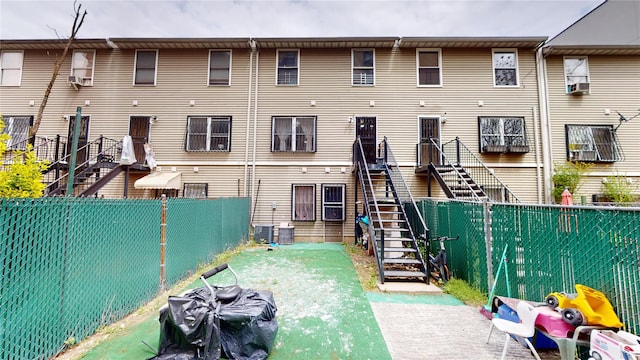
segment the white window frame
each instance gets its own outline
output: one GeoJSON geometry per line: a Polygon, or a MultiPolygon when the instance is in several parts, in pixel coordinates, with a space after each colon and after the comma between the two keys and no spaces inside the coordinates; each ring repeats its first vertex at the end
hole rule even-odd
{"type": "Polygon", "coordinates": [[[346,220],[346,184],[321,184],[322,208],[322,221],[335,222],[341,222],[346,220]],[[327,201],[326,196],[328,191],[332,189],[340,189],[340,201],[327,201]],[[338,210],[340,215],[339,218],[327,218],[327,209],[334,209],[338,210]]]}
{"type": "Polygon", "coordinates": [[[443,87],[442,70],[442,54],[441,49],[437,48],[426,48],[422,49],[416,49],[416,67],[417,87],[443,87]],[[420,69],[433,69],[438,68],[439,84],[421,84],[420,73],[420,69]],[[420,53],[437,53],[438,58],[438,62],[437,67],[429,66],[420,66],[420,53]]]}
{"type": "Polygon", "coordinates": [[[201,116],[191,115],[187,117],[187,123],[185,145],[185,151],[190,152],[230,152],[231,146],[232,116],[201,116]],[[191,121],[197,119],[206,119],[207,125],[206,133],[194,133],[191,127],[191,121]],[[205,145],[205,149],[191,149],[191,136],[195,136],[197,135],[202,136],[202,135],[206,136],[205,145]],[[212,134],[212,122],[224,122],[228,123],[228,129],[227,133],[220,133],[212,134]],[[212,148],[212,137],[222,138],[226,138],[226,148],[212,148]]]}
{"type": "Polygon", "coordinates": [[[21,82],[22,74],[24,63],[24,52],[21,50],[4,50],[0,52],[0,86],[21,86],[21,82]],[[8,54],[20,54],[20,62],[19,67],[11,67],[5,63],[7,58],[8,54]],[[17,82],[9,83],[7,73],[12,71],[18,71],[17,82]]]}
{"type": "Polygon", "coordinates": [[[232,59],[232,49],[213,49],[209,51],[207,86],[231,86],[232,59]],[[226,67],[217,67],[214,69],[212,66],[212,58],[213,60],[212,53],[228,53],[228,63],[226,67]],[[227,73],[227,79],[226,83],[211,83],[212,79],[211,74],[212,70],[225,70],[226,68],[227,73]]]}
{"type": "Polygon", "coordinates": [[[206,199],[208,196],[208,183],[183,183],[183,193],[182,198],[191,198],[206,199]]]}
{"type": "Polygon", "coordinates": [[[70,75],[79,77],[83,79],[82,86],[93,86],[93,80],[95,72],[96,50],[84,49],[73,50],[72,59],[71,70],[70,75]],[[76,55],[81,53],[92,53],[92,59],[90,64],[81,64],[85,66],[80,66],[77,59],[76,55]],[[87,71],[91,75],[87,76],[87,71]]]}
{"type": "Polygon", "coordinates": [[[137,49],[135,55],[134,59],[134,63],[133,86],[155,86],[157,82],[158,60],[159,51],[157,49],[153,50],[154,49],[137,49]],[[141,52],[155,52],[154,76],[153,83],[137,83],[136,79],[138,70],[138,54],[141,52]]]}
{"type": "Polygon", "coordinates": [[[300,70],[300,49],[277,49],[276,68],[276,85],[281,86],[299,86],[300,70]],[[285,65],[281,66],[280,63],[280,53],[291,53],[296,52],[296,63],[294,67],[285,65]],[[296,72],[295,82],[281,82],[280,71],[290,70],[295,68],[296,72]]]}
{"type": "Polygon", "coordinates": [[[567,161],[595,162],[614,162],[623,160],[621,147],[617,140],[616,134],[612,125],[585,125],[565,124],[565,132],[567,151],[567,161]],[[610,142],[606,143],[599,143],[594,133],[594,129],[603,130],[608,134],[610,142]],[[610,156],[606,157],[607,151],[610,156]]]}
{"type": "Polygon", "coordinates": [[[291,217],[292,221],[314,222],[316,219],[316,184],[292,184],[291,197],[291,217]],[[311,202],[300,204],[307,208],[300,211],[298,211],[297,204],[297,188],[312,188],[312,197],[311,202]]]}
{"type": "Polygon", "coordinates": [[[309,153],[316,152],[317,140],[317,116],[273,116],[272,121],[271,152],[304,152],[309,153]],[[309,134],[297,134],[298,120],[302,119],[313,121],[313,130],[312,139],[308,139],[309,134]],[[277,123],[276,125],[276,120],[291,121],[289,129],[285,129],[285,132],[279,133],[277,123]],[[304,142],[306,141],[304,149],[298,149],[303,146],[298,146],[298,136],[305,136],[304,142]],[[281,144],[286,144],[286,139],[282,139],[283,136],[290,136],[290,148],[286,147],[283,151],[281,144]],[[279,144],[276,148],[276,140],[279,144]]]}
{"type": "Polygon", "coordinates": [[[498,152],[524,152],[522,151],[512,151],[512,146],[524,147],[528,147],[526,123],[525,118],[520,116],[479,116],[478,120],[480,148],[480,152],[485,153],[498,152]],[[519,123],[520,134],[517,133],[513,134],[507,133],[505,130],[505,121],[509,120],[519,123]],[[485,124],[487,122],[497,123],[496,128],[485,124]],[[494,129],[499,131],[494,133],[484,132],[488,129],[494,129]],[[495,146],[500,147],[492,149],[486,147],[489,146],[495,146]],[[497,139],[497,141],[486,141],[490,138],[497,139]],[[503,150],[499,151],[498,148],[502,148],[503,150]]]}
{"type": "Polygon", "coordinates": [[[34,116],[28,115],[22,116],[6,115],[2,117],[4,123],[4,127],[1,131],[1,133],[10,135],[10,137],[6,143],[8,150],[26,150],[26,146],[29,135],[29,130],[33,123],[34,116]],[[23,123],[19,125],[15,125],[18,121],[23,123]]]}
{"type": "Polygon", "coordinates": [[[375,49],[359,48],[353,48],[351,56],[351,82],[352,86],[375,86],[376,77],[375,74],[375,64],[376,62],[375,49]],[[355,61],[355,52],[372,52],[372,65],[370,66],[362,65],[356,66],[355,61]],[[362,76],[360,76],[360,81],[358,82],[355,81],[355,73],[359,70],[371,70],[371,82],[369,83],[366,74],[365,77],[364,82],[362,82],[362,76]]]}
{"type": "Polygon", "coordinates": [[[590,83],[588,56],[565,56],[563,59],[563,70],[565,81],[565,89],[567,94],[570,93],[571,85],[578,83],[590,83]],[[572,72],[579,68],[578,66],[572,67],[572,69],[568,69],[568,65],[567,62],[572,60],[581,61],[584,65],[587,74],[581,75],[572,75],[567,72],[570,70],[572,72]]]}
{"type": "Polygon", "coordinates": [[[517,49],[513,48],[498,48],[496,49],[492,49],[492,54],[491,58],[493,71],[492,71],[494,87],[505,88],[512,88],[519,87],[519,65],[518,54],[517,49]],[[496,71],[501,69],[510,69],[515,70],[515,84],[511,84],[503,85],[497,84],[496,71]],[[496,62],[495,58],[497,54],[503,54],[513,54],[514,58],[514,67],[496,67],[496,62]]]}

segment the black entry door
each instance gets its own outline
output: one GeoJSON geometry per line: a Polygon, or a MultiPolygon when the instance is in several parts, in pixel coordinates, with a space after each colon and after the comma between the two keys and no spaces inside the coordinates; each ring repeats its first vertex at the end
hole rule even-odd
{"type": "Polygon", "coordinates": [[[149,132],[150,116],[131,116],[130,118],[129,135],[131,136],[137,165],[138,164],[143,164],[145,160],[144,144],[148,142],[149,132]]]}
{"type": "MultiPolygon", "coordinates": [[[[76,166],[80,166],[84,167],[88,159],[89,148],[87,148],[89,125],[90,120],[89,116],[81,116],[80,123],[80,127],[78,135],[78,149],[76,157],[76,166]]],[[[71,151],[75,124],[76,120],[76,116],[69,116],[69,120],[67,148],[66,154],[71,154],[71,151]]]]}
{"type": "Polygon", "coordinates": [[[360,138],[363,148],[365,156],[365,159],[368,164],[375,164],[377,156],[376,133],[376,117],[356,117],[356,136],[360,138]]]}
{"type": "Polygon", "coordinates": [[[420,166],[424,166],[432,163],[435,165],[441,165],[441,156],[437,147],[433,145],[433,141],[440,146],[440,119],[436,117],[422,117],[420,120],[420,166]]]}

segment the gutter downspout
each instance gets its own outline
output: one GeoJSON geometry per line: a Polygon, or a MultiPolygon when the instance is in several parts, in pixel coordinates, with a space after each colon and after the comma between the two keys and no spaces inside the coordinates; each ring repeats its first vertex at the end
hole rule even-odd
{"type": "Polygon", "coordinates": [[[536,61],[540,107],[541,138],[542,140],[543,170],[544,198],[544,203],[551,203],[552,180],[553,162],[552,164],[551,133],[550,120],[548,104],[548,97],[546,64],[546,60],[543,54],[543,47],[539,47],[536,51],[536,61]]]}
{"type": "Polygon", "coordinates": [[[248,192],[248,172],[249,150],[250,128],[250,120],[251,100],[253,65],[253,58],[255,51],[255,40],[250,40],[251,51],[250,55],[249,64],[249,71],[248,94],[247,102],[246,121],[245,151],[244,168],[244,173],[243,177],[244,181],[243,192],[243,196],[246,197],[248,192]]]}
{"type": "Polygon", "coordinates": [[[532,108],[532,112],[534,128],[535,157],[536,171],[537,202],[538,204],[543,203],[543,192],[541,168],[542,166],[540,156],[539,131],[539,127],[538,120],[539,122],[538,109],[535,105],[532,108]]]}
{"type": "MultiPolygon", "coordinates": [[[[251,182],[251,198],[255,200],[256,192],[256,188],[254,185],[255,181],[256,163],[257,141],[257,111],[258,105],[259,65],[259,51],[255,51],[255,75],[254,94],[254,98],[253,100],[254,104],[253,109],[254,113],[253,118],[253,142],[252,159],[251,182]]],[[[254,200],[252,203],[252,214],[255,213],[255,206],[257,205],[254,200]]],[[[255,39],[252,42],[252,46],[255,50],[255,39]]]]}

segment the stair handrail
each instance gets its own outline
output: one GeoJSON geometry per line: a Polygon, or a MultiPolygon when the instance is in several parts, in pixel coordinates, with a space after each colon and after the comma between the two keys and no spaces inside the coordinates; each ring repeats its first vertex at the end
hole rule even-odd
{"type": "Polygon", "coordinates": [[[24,157],[24,151],[26,151],[28,144],[32,144],[31,151],[35,154],[37,161],[42,161],[46,160],[50,163],[56,160],[56,153],[52,154],[51,150],[56,148],[50,145],[55,144],[56,140],[46,137],[38,136],[34,136],[20,142],[11,144],[7,149],[4,155],[4,159],[1,165],[1,170],[6,170],[14,163],[18,157],[24,157]]]}
{"type": "Polygon", "coordinates": [[[415,231],[408,222],[409,228],[415,239],[416,232],[420,235],[428,236],[428,228],[422,216],[401,172],[398,164],[389,145],[387,137],[385,135],[381,148],[383,152],[382,156],[387,167],[390,168],[389,174],[396,194],[401,202],[402,212],[406,214],[403,203],[409,203],[415,212],[419,220],[422,227],[422,231],[415,231]],[[398,188],[403,191],[405,198],[401,198],[398,188]],[[399,181],[393,181],[395,176],[399,181]]]}
{"type": "MultiPolygon", "coordinates": [[[[483,169],[486,176],[487,174],[489,178],[493,183],[488,185],[491,185],[496,184],[506,192],[508,202],[510,196],[518,203],[522,201],[509,189],[507,185],[502,182],[471,150],[457,137],[455,139],[444,144],[443,147],[455,141],[456,145],[456,159],[458,164],[461,165],[467,169],[483,169]],[[466,158],[470,158],[475,164],[467,164],[461,161],[461,151],[462,149],[466,158]]],[[[441,149],[441,154],[445,155],[445,151],[441,149]]],[[[488,196],[492,202],[497,202],[489,196],[488,196]]],[[[480,185],[486,185],[488,184],[477,184],[480,185]]],[[[484,193],[488,195],[486,191],[484,193]]]]}
{"type": "MultiPolygon", "coordinates": [[[[445,165],[452,169],[455,173],[460,183],[466,185],[467,189],[472,196],[475,201],[481,202],[482,200],[477,194],[450,160],[449,158],[443,150],[441,146],[436,142],[434,138],[430,138],[430,141],[438,150],[443,161],[445,165]]],[[[455,141],[453,140],[441,145],[443,146],[455,141]]]]}
{"type": "MultiPolygon", "coordinates": [[[[369,219],[368,232],[370,237],[369,246],[373,247],[380,281],[384,283],[384,270],[383,266],[384,256],[384,231],[381,232],[381,250],[378,252],[377,242],[378,243],[373,226],[373,218],[369,210],[369,199],[365,187],[364,176],[360,176],[360,181],[365,204],[363,207],[369,219]]],[[[353,145],[353,160],[356,166],[356,172],[365,173],[369,188],[372,189],[373,202],[376,212],[379,213],[379,207],[373,189],[374,189],[363,148],[359,135],[353,145]]],[[[383,229],[382,221],[379,216],[377,220],[380,228],[383,229]]]]}
{"type": "MultiPolygon", "coordinates": [[[[104,137],[101,134],[97,139],[87,143],[78,148],[78,152],[87,151],[88,156],[83,161],[76,164],[75,169],[74,183],[78,178],[100,166],[103,163],[114,163],[118,161],[118,155],[122,148],[122,141],[104,137]],[[97,151],[91,154],[91,149],[97,147],[97,151]]],[[[50,181],[47,194],[49,196],[59,194],[61,190],[65,188],[68,181],[69,172],[65,172],[64,174],[50,181]]],[[[68,162],[72,154],[67,154],[60,159],[56,163],[68,162]]],[[[92,184],[84,183],[88,186],[92,184]]]]}

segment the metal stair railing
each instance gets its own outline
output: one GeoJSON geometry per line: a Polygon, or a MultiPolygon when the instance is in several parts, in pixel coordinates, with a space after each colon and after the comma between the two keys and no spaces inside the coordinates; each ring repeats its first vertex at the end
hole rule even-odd
{"type": "Polygon", "coordinates": [[[415,214],[417,219],[419,219],[419,224],[410,224],[409,229],[414,240],[417,233],[426,236],[428,239],[428,228],[422,216],[401,172],[400,168],[389,145],[388,140],[385,135],[381,148],[383,153],[381,155],[387,167],[387,172],[392,184],[393,190],[400,203],[402,212],[406,219],[408,219],[406,209],[408,206],[415,214]]]}
{"type": "MultiPolygon", "coordinates": [[[[118,160],[121,154],[123,142],[101,136],[100,137],[78,148],[78,153],[84,154],[82,161],[78,161],[75,168],[74,185],[74,190],[79,189],[80,193],[119,165],[118,160]]],[[[66,154],[52,165],[57,171],[50,171],[45,174],[45,181],[48,185],[45,191],[46,196],[50,196],[59,195],[66,190],[69,175],[68,168],[65,168],[70,161],[70,154],[66,154]]],[[[66,145],[61,147],[66,149],[66,145]]]]}
{"type": "Polygon", "coordinates": [[[521,203],[520,199],[501,181],[495,175],[466,145],[460,141],[459,136],[454,139],[444,144],[440,148],[441,154],[448,159],[455,159],[455,164],[464,168],[467,173],[481,188],[488,197],[491,202],[502,203],[521,203]]]}
{"type": "Polygon", "coordinates": [[[18,143],[14,143],[5,151],[3,163],[0,166],[0,171],[7,171],[13,163],[15,163],[20,158],[24,159],[26,149],[29,144],[32,145],[31,150],[39,161],[47,161],[49,165],[60,159],[60,155],[57,151],[56,144],[60,141],[59,136],[53,139],[46,137],[35,136],[18,143]]]}
{"type": "MultiPolygon", "coordinates": [[[[375,195],[374,188],[366,161],[362,144],[359,136],[354,143],[353,150],[353,159],[356,171],[356,174],[360,174],[359,179],[364,199],[364,208],[367,216],[370,220],[368,228],[369,238],[369,246],[373,246],[380,282],[384,283],[384,231],[381,232],[381,240],[377,239],[372,215],[370,209],[372,203],[378,215],[380,211],[375,195]],[[372,197],[372,199],[369,198],[367,189],[369,189],[372,197]],[[377,247],[380,242],[380,249],[377,247]]],[[[383,224],[380,216],[376,216],[379,228],[383,229],[383,224]]]]}
{"type": "MultiPolygon", "coordinates": [[[[443,174],[442,172],[438,171],[440,177],[442,177],[444,181],[451,190],[451,186],[448,184],[454,183],[458,183],[462,188],[470,194],[470,198],[474,201],[481,202],[482,200],[475,190],[471,186],[458,169],[451,161],[448,155],[443,151],[442,147],[450,143],[454,141],[454,140],[444,144],[441,146],[436,143],[435,139],[430,139],[432,144],[440,153],[440,157],[444,165],[437,165],[440,167],[445,167],[449,170],[448,175],[443,174]]],[[[459,196],[455,196],[453,197],[460,198],[459,196]]],[[[459,162],[455,165],[460,165],[459,162]]]]}

